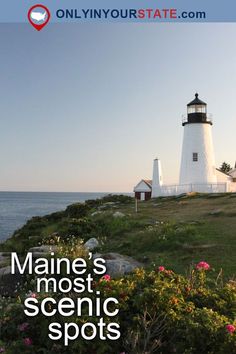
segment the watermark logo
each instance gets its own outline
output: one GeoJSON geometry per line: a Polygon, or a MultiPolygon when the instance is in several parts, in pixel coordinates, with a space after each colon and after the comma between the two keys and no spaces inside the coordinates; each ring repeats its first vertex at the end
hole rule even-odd
{"type": "Polygon", "coordinates": [[[50,12],[47,7],[43,6],[45,5],[38,4],[31,7],[28,12],[28,19],[30,23],[36,30],[40,31],[42,28],[46,26],[50,19],[50,12]]]}

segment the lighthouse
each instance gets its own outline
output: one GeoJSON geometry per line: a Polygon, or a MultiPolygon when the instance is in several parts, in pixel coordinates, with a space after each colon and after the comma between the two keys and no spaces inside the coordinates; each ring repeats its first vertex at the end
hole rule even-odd
{"type": "Polygon", "coordinates": [[[134,188],[135,198],[141,200],[147,200],[151,198],[180,195],[184,193],[196,192],[203,193],[215,193],[236,192],[236,164],[235,168],[226,173],[220,169],[216,168],[215,163],[214,151],[212,137],[212,122],[207,113],[207,104],[199,99],[197,92],[193,101],[187,104],[187,117],[181,122],[184,129],[180,170],[179,182],[169,185],[164,183],[162,174],[161,161],[156,158],[153,163],[153,176],[152,180],[148,179],[142,179],[134,188]]]}
{"type": "Polygon", "coordinates": [[[182,185],[189,185],[195,184],[203,186],[209,184],[217,183],[217,179],[213,146],[212,135],[212,122],[207,115],[207,104],[199,99],[197,92],[194,100],[187,104],[187,118],[181,123],[184,128],[184,132],[182,148],[182,153],[179,184],[182,185]]]}

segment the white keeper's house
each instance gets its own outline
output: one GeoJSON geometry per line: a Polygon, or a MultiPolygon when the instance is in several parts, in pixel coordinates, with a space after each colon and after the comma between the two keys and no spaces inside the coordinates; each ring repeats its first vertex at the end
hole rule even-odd
{"type": "Polygon", "coordinates": [[[207,104],[198,98],[197,92],[194,100],[187,104],[187,118],[182,121],[182,125],[184,129],[180,170],[179,183],[175,185],[165,185],[163,182],[161,163],[159,159],[155,159],[153,163],[153,176],[152,180],[143,179],[134,187],[135,197],[141,200],[147,200],[155,197],[177,195],[184,193],[196,192],[205,193],[211,193],[236,192],[236,168],[226,173],[223,172],[216,168],[212,136],[212,121],[207,113],[207,104]]]}

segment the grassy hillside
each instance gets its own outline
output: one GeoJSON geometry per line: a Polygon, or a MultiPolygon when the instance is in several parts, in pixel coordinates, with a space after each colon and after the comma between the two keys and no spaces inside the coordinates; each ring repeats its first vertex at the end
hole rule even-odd
{"type": "Polygon", "coordinates": [[[218,273],[223,267],[223,274],[226,278],[235,276],[236,272],[236,194],[223,194],[207,195],[193,194],[188,196],[165,198],[158,198],[145,202],[139,202],[137,214],[135,210],[134,199],[127,197],[112,196],[106,197],[101,200],[89,201],[84,204],[76,204],[69,207],[64,211],[56,213],[43,217],[36,217],[32,219],[22,228],[16,231],[13,237],[0,246],[1,251],[17,251],[23,253],[33,246],[37,246],[43,240],[50,239],[53,234],[65,239],[72,236],[86,240],[93,236],[100,240],[100,252],[116,252],[130,256],[144,263],[147,267],[155,265],[163,265],[180,273],[187,272],[191,264],[204,260],[208,262],[218,273]],[[125,216],[116,218],[113,214],[117,211],[122,212],[125,216]]]}

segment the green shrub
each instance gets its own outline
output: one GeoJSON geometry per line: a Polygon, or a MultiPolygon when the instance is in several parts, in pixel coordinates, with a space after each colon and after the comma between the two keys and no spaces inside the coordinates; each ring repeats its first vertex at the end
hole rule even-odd
{"type": "Polygon", "coordinates": [[[69,218],[81,218],[86,217],[90,209],[88,205],[86,204],[79,203],[75,203],[75,204],[70,205],[66,208],[65,213],[69,218]]]}
{"type": "MultiPolygon", "coordinates": [[[[0,313],[0,345],[6,349],[6,354],[21,353],[48,353],[112,354],[126,353],[131,354],[155,353],[166,354],[174,353],[181,354],[223,354],[236,352],[236,332],[231,333],[226,329],[228,324],[235,325],[235,310],[236,288],[235,282],[232,281],[220,286],[211,282],[209,287],[207,274],[210,270],[198,269],[192,270],[190,277],[184,277],[162,267],[150,271],[140,269],[128,276],[118,279],[112,279],[108,281],[95,280],[93,286],[96,291],[101,291],[101,298],[116,297],[119,301],[120,312],[112,321],[119,323],[121,328],[121,336],[119,340],[113,342],[96,339],[89,341],[79,339],[72,342],[66,349],[60,341],[55,342],[48,340],[47,331],[49,323],[54,321],[62,323],[68,320],[56,315],[51,318],[46,318],[40,315],[36,317],[28,318],[24,316],[21,304],[26,296],[24,292],[19,295],[18,300],[8,299],[0,299],[0,305],[2,309],[0,313]],[[30,338],[31,345],[25,345],[25,338],[30,338]],[[18,330],[27,323],[25,330],[18,330]]],[[[90,319],[87,315],[80,318],[72,316],[68,321],[82,324],[88,320],[96,324],[99,319],[95,316],[90,319]]],[[[59,299],[62,295],[54,293],[53,298],[59,299]]],[[[75,298],[79,295],[71,293],[66,295],[75,298]]],[[[38,298],[43,299],[45,294],[41,293],[38,298]]],[[[95,294],[83,294],[93,298],[95,294]]],[[[106,318],[104,322],[108,323],[110,319],[106,318]]]]}
{"type": "Polygon", "coordinates": [[[107,194],[109,195],[105,196],[101,199],[102,203],[112,202],[116,203],[120,203],[125,204],[130,203],[134,201],[134,198],[130,196],[121,194],[120,195],[112,194],[107,194]]]}

